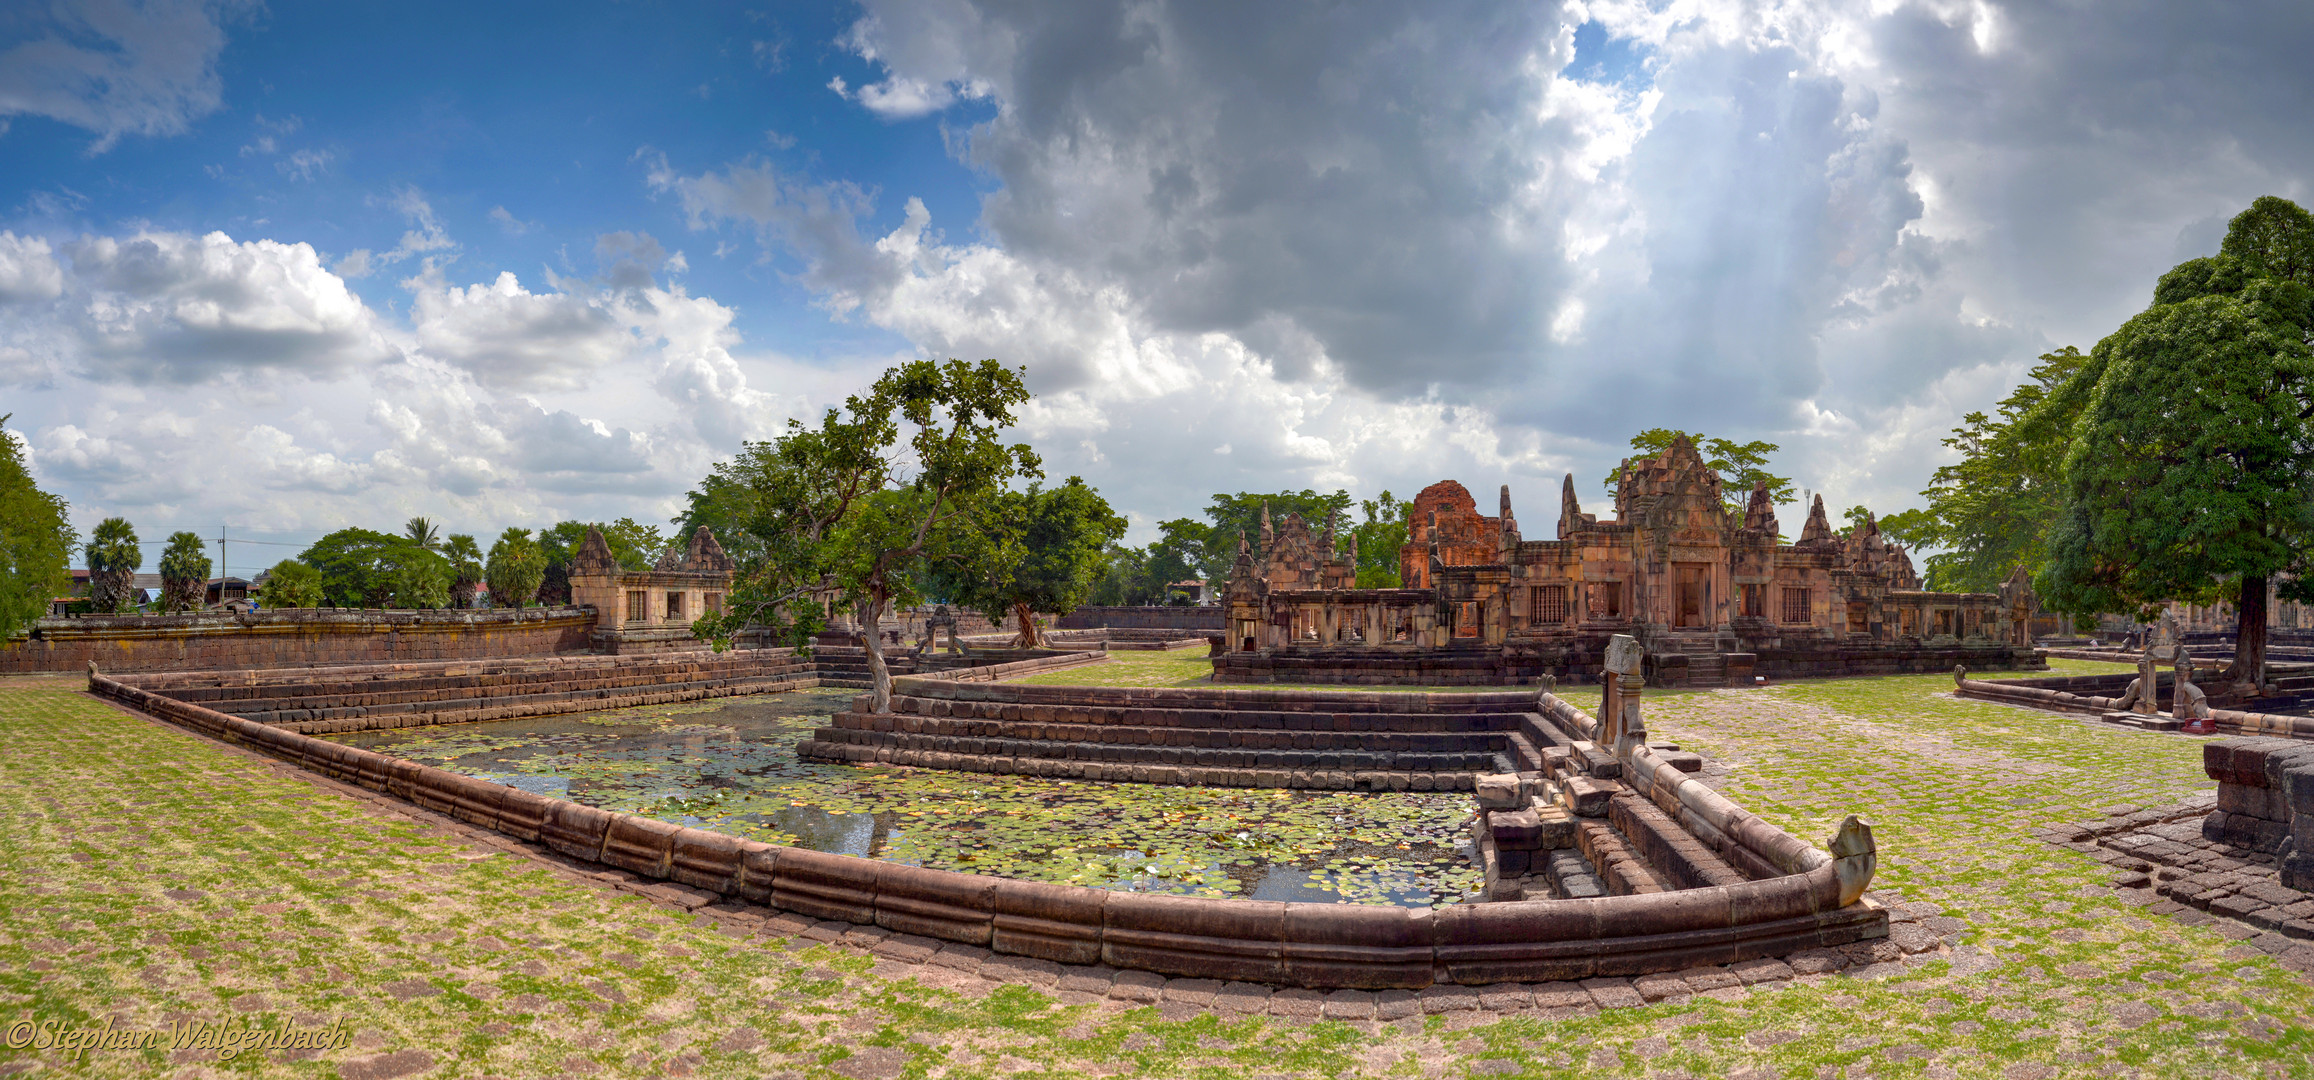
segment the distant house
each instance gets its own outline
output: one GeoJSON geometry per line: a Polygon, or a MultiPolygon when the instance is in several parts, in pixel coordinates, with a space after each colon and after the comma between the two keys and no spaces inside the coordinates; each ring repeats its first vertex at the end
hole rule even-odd
{"type": "Polygon", "coordinates": [[[1167,586],[1168,600],[1173,593],[1186,594],[1191,602],[1201,604],[1209,600],[1209,588],[1206,582],[1195,580],[1186,580],[1173,583],[1167,586]]]}
{"type": "Polygon", "coordinates": [[[251,582],[239,577],[227,576],[209,580],[206,586],[205,606],[215,606],[239,600],[246,600],[251,590],[251,582]]]}

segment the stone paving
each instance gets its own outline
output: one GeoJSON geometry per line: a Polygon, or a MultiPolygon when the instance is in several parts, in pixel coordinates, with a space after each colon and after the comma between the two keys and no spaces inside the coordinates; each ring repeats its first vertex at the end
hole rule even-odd
{"type": "Polygon", "coordinates": [[[523,845],[109,708],[60,678],[0,681],[0,1026],[26,1019],[129,1032],[195,1020],[235,1027],[340,1027],[352,1045],[326,1050],[126,1050],[0,1049],[0,1075],[505,1076],[1596,1076],[1789,1077],[2314,1076],[2314,990],[2255,938],[2146,915],[2143,890],[2115,889],[2116,868],[2056,841],[2059,831],[2119,806],[2169,806],[2204,790],[2196,738],[2118,732],[2064,717],[1949,699],[1933,675],[1652,697],[1650,733],[1707,754],[1712,779],[1738,801],[1804,836],[1821,837],[1847,811],[1876,821],[1882,856],[1880,894],[1900,916],[1890,940],[1871,949],[1637,980],[1379,994],[1324,994],[1040,965],[853,928],[715,906],[703,894],[555,861],[523,845]]]}

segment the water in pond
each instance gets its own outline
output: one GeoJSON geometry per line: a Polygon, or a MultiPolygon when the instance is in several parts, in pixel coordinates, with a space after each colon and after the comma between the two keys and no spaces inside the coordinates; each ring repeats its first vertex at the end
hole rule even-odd
{"type": "Polygon", "coordinates": [[[850,691],[819,690],[572,715],[333,736],[336,740],[556,797],[773,843],[1028,880],[1199,895],[1422,906],[1474,899],[1483,883],[1467,839],[1474,803],[1467,794],[1276,791],[1073,781],[914,769],[823,764],[799,759],[793,748],[855,695],[850,691]]]}

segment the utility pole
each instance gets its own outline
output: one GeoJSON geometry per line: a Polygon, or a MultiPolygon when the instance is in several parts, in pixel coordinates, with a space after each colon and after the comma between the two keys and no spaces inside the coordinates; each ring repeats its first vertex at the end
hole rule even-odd
{"type": "Polygon", "coordinates": [[[225,601],[226,579],[229,575],[229,565],[227,543],[227,526],[221,523],[218,541],[220,547],[219,568],[219,594],[221,603],[225,601]]]}

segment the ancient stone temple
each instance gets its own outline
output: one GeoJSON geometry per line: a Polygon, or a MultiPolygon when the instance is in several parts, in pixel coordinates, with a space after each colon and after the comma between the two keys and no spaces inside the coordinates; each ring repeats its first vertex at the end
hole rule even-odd
{"type": "Polygon", "coordinates": [[[597,650],[611,654],[707,647],[691,633],[691,623],[708,612],[720,612],[733,578],[734,565],[706,526],[699,526],[684,547],[670,547],[651,571],[631,571],[620,566],[599,530],[590,529],[572,559],[570,570],[573,605],[594,607],[597,623],[592,635],[597,650]]]}
{"type": "Polygon", "coordinates": [[[1784,543],[1768,493],[1755,488],[1741,513],[1728,510],[1718,476],[1684,439],[1661,453],[1624,462],[1611,520],[1582,511],[1571,474],[1564,483],[1555,539],[1525,540],[1503,487],[1496,516],[1480,515],[1470,492],[1451,480],[1426,487],[1410,506],[1407,544],[1399,552],[1404,589],[1354,589],[1355,552],[1335,552],[1330,530],[1314,539],[1295,517],[1273,532],[1265,522],[1260,549],[1243,545],[1225,599],[1231,629],[1215,675],[1221,681],[1495,684],[1594,676],[1609,636],[1628,633],[1644,645],[1648,678],[1662,685],[1723,685],[1773,677],[2040,666],[2019,613],[2031,611],[2030,584],[2014,579],[1999,595],[1924,592],[1907,551],[1884,538],[1871,518],[1844,536],[1830,528],[1819,496],[1796,542],[1784,543]]]}

